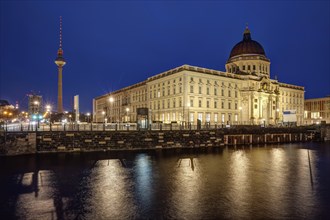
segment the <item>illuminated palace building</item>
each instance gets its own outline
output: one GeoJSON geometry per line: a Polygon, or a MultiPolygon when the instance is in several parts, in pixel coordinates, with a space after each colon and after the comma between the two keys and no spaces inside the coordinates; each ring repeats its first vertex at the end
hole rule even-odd
{"type": "Polygon", "coordinates": [[[148,119],[154,121],[165,123],[175,122],[184,124],[188,122],[196,124],[198,119],[204,124],[263,124],[267,125],[281,123],[283,119],[283,112],[289,110],[296,113],[297,124],[303,124],[304,102],[304,87],[282,83],[275,79],[270,79],[270,61],[267,57],[263,48],[257,41],[252,40],[250,30],[246,28],[243,35],[243,40],[236,44],[232,50],[225,66],[226,72],[186,65],[175,68],[148,78],[144,81],[98,97],[93,100],[94,122],[137,122],[139,109],[146,107],[149,113],[148,119]]]}

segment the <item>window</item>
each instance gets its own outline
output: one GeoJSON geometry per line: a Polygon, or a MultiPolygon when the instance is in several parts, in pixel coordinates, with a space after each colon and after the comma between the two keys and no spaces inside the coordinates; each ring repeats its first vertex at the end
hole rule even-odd
{"type": "Polygon", "coordinates": [[[243,70],[245,70],[245,65],[243,65],[243,70]]]}
{"type": "Polygon", "coordinates": [[[182,107],[182,98],[180,96],[179,103],[179,107],[182,107]]]}
{"type": "Polygon", "coordinates": [[[214,101],[214,108],[217,108],[217,101],[214,101]]]}
{"type": "Polygon", "coordinates": [[[221,115],[221,122],[224,123],[225,121],[225,114],[223,112],[221,115]]]}
{"type": "Polygon", "coordinates": [[[248,65],[248,70],[250,70],[250,65],[248,65]]]}
{"type": "Polygon", "coordinates": [[[175,121],[176,119],[176,114],[174,113],[172,113],[172,121],[175,121]]]}
{"type": "Polygon", "coordinates": [[[191,84],[190,89],[190,93],[193,93],[194,92],[194,88],[191,84]]]}
{"type": "Polygon", "coordinates": [[[198,113],[198,118],[202,123],[202,113],[198,113]]]}
{"type": "Polygon", "coordinates": [[[193,104],[193,99],[191,99],[190,102],[190,107],[191,107],[195,106],[193,104]]]}
{"type": "Polygon", "coordinates": [[[256,66],[254,64],[253,66],[253,70],[256,70],[256,66]]]}
{"type": "Polygon", "coordinates": [[[224,109],[224,101],[222,101],[221,104],[221,108],[224,109]]]}
{"type": "Polygon", "coordinates": [[[166,108],[165,107],[165,100],[162,100],[162,109],[166,108]]]}
{"type": "Polygon", "coordinates": [[[214,88],[214,95],[217,95],[217,88],[214,88]]]}
{"type": "Polygon", "coordinates": [[[209,105],[209,103],[210,103],[207,99],[207,108],[211,107],[209,105]]]}
{"type": "Polygon", "coordinates": [[[168,98],[167,104],[167,108],[170,108],[170,100],[168,98]]]}
{"type": "Polygon", "coordinates": [[[202,88],[203,87],[199,86],[199,94],[202,94],[202,88]]]}
{"type": "Polygon", "coordinates": [[[231,102],[228,102],[228,109],[231,109],[231,102]]]}
{"type": "Polygon", "coordinates": [[[237,91],[235,91],[235,98],[237,98],[237,91]]]}
{"type": "Polygon", "coordinates": [[[231,97],[231,92],[232,91],[228,90],[228,97],[231,97]]]}
{"type": "Polygon", "coordinates": [[[236,106],[238,106],[236,102],[235,105],[235,109],[236,111],[238,107],[236,106]]]}
{"type": "Polygon", "coordinates": [[[179,89],[179,93],[182,93],[182,87],[180,85],[179,89]]]}
{"type": "Polygon", "coordinates": [[[168,95],[170,95],[170,87],[168,87],[168,95]]]}
{"type": "Polygon", "coordinates": [[[160,101],[158,101],[157,104],[158,109],[160,109],[160,101]]]}
{"type": "Polygon", "coordinates": [[[210,122],[210,113],[206,113],[206,122],[210,122]]]}
{"type": "Polygon", "coordinates": [[[258,102],[258,99],[254,99],[254,102],[258,102]]]}
{"type": "Polygon", "coordinates": [[[199,107],[202,107],[202,100],[199,100],[199,107]]]}
{"type": "Polygon", "coordinates": [[[160,91],[158,89],[157,96],[158,97],[160,97],[160,91]]]}
{"type": "Polygon", "coordinates": [[[173,108],[177,107],[176,106],[176,99],[174,97],[173,102],[173,108]]]}
{"type": "Polygon", "coordinates": [[[207,87],[207,95],[209,95],[209,87],[207,87]]]}
{"type": "Polygon", "coordinates": [[[194,122],[194,113],[190,113],[190,122],[194,122]]]}
{"type": "Polygon", "coordinates": [[[256,110],[258,107],[258,105],[256,103],[254,107],[256,110]]]}
{"type": "Polygon", "coordinates": [[[193,81],[194,81],[194,80],[192,76],[190,80],[193,81]]]}
{"type": "Polygon", "coordinates": [[[217,123],[218,121],[218,114],[216,112],[214,115],[214,122],[217,123]]]}
{"type": "Polygon", "coordinates": [[[221,90],[221,95],[224,96],[224,89],[221,90]]]}
{"type": "Polygon", "coordinates": [[[173,94],[176,94],[176,87],[174,85],[173,90],[173,94]]]}

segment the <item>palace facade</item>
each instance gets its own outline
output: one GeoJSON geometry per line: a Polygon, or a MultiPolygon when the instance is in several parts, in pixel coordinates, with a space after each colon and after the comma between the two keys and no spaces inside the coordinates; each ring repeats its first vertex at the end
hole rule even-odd
{"type": "Polygon", "coordinates": [[[270,79],[270,61],[261,45],[256,41],[252,40],[250,30],[246,28],[243,35],[243,40],[234,46],[225,65],[226,72],[187,65],[184,65],[150,77],[144,81],[98,97],[93,100],[93,110],[94,122],[138,122],[140,109],[147,109],[149,122],[168,123],[177,123],[184,124],[188,122],[196,124],[198,119],[201,123],[220,124],[258,124],[273,125],[283,122],[283,114],[287,109],[296,113],[298,125],[303,123],[304,105],[304,87],[282,83],[275,79],[270,79]]]}
{"type": "Polygon", "coordinates": [[[330,123],[330,96],[325,97],[311,99],[307,99],[306,98],[305,103],[304,120],[305,124],[319,124],[323,121],[326,123],[330,123]]]}

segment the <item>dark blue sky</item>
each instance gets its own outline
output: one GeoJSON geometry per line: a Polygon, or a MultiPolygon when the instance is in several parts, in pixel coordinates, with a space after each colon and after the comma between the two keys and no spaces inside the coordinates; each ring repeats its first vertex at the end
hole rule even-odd
{"type": "Polygon", "coordinates": [[[22,108],[27,108],[27,94],[33,91],[43,96],[44,102],[51,103],[55,108],[57,100],[57,68],[54,63],[59,43],[59,16],[63,16],[63,51],[67,63],[63,71],[64,110],[72,110],[73,95],[80,94],[81,112],[92,111],[92,98],[144,80],[148,77],[181,65],[186,64],[225,71],[225,63],[233,46],[241,40],[247,22],[252,34],[252,38],[262,44],[271,63],[271,77],[276,76],[282,82],[305,86],[306,98],[322,97],[330,94],[330,1],[249,1],[245,2],[237,1],[228,2],[216,1],[127,2],[87,1],[83,2],[71,1],[41,1],[29,2],[1,1],[0,58],[0,99],[6,99],[12,103],[19,102],[22,108]]]}

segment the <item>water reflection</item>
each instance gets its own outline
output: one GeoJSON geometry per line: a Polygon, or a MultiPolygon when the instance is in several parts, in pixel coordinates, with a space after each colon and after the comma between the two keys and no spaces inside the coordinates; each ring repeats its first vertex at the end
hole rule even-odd
{"type": "Polygon", "coordinates": [[[177,164],[173,171],[172,179],[173,185],[173,189],[171,192],[171,198],[170,200],[173,208],[171,209],[170,216],[176,219],[180,218],[187,219],[197,219],[200,215],[200,200],[201,188],[203,183],[203,179],[201,176],[201,171],[199,168],[199,158],[189,157],[181,157],[177,160],[177,164]],[[192,213],[191,210],[195,210],[192,213]]]}
{"type": "Polygon", "coordinates": [[[99,160],[90,173],[90,178],[84,179],[83,183],[88,189],[88,194],[86,197],[85,205],[86,213],[81,213],[82,217],[89,219],[126,219],[133,218],[137,212],[132,193],[128,193],[133,190],[134,184],[130,178],[130,170],[126,169],[121,161],[116,159],[111,160],[99,160]]]}
{"type": "Polygon", "coordinates": [[[229,174],[230,172],[229,181],[229,198],[231,211],[232,215],[231,217],[236,218],[241,218],[246,217],[249,203],[250,181],[249,176],[250,168],[249,159],[246,152],[242,150],[238,150],[231,153],[230,159],[229,174]]]}
{"type": "Polygon", "coordinates": [[[0,158],[0,195],[0,214],[2,219],[146,219],[266,219],[270,218],[281,219],[327,219],[330,200],[330,152],[329,148],[313,148],[296,145],[278,147],[228,148],[221,150],[183,152],[179,151],[163,151],[144,153],[124,153],[117,155],[100,153],[94,154],[61,154],[0,158]]]}

